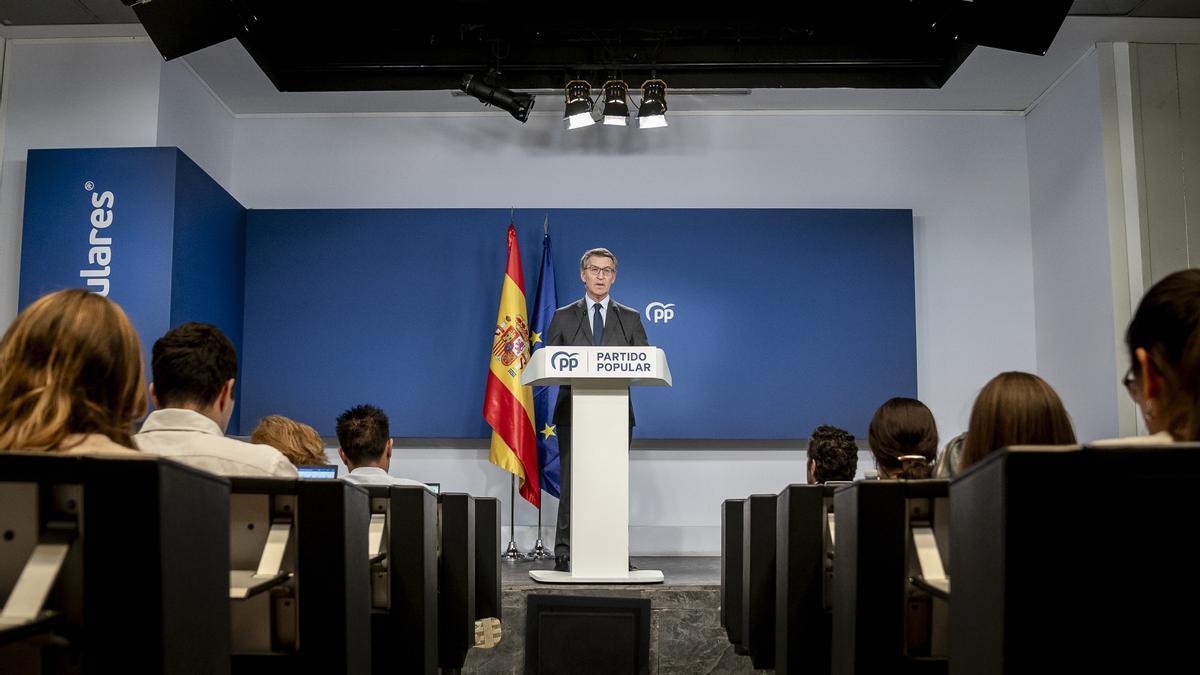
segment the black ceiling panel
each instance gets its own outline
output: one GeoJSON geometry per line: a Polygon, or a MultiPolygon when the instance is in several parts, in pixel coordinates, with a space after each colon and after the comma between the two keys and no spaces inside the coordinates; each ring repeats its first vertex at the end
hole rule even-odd
{"type": "MultiPolygon", "coordinates": [[[[557,88],[578,77],[598,83],[613,76],[635,83],[658,75],[675,88],[770,87],[940,88],[977,44],[1037,53],[1046,50],[1070,6],[1070,0],[878,0],[774,3],[750,1],[715,8],[695,3],[657,3],[648,10],[623,3],[621,18],[572,18],[565,2],[541,12],[507,3],[446,1],[434,11],[414,14],[411,3],[378,2],[338,3],[279,2],[271,0],[157,0],[134,8],[163,55],[169,59],[236,36],[280,91],[324,91],[457,89],[464,73],[498,72],[497,81],[508,88],[557,88]]],[[[588,15],[600,14],[604,5],[591,5],[588,15]]]]}

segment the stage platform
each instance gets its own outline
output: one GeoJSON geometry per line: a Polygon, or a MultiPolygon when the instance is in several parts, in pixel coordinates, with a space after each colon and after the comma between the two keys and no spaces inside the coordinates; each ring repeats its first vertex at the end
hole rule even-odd
{"type": "Polygon", "coordinates": [[[463,673],[514,674],[524,673],[524,649],[526,622],[526,596],[530,594],[649,598],[651,602],[651,640],[650,647],[651,673],[661,674],[734,673],[754,673],[749,657],[735,654],[719,622],[720,557],[634,557],[632,562],[641,569],[658,569],[664,573],[665,583],[649,585],[561,585],[539,584],[528,577],[530,569],[553,569],[553,561],[503,563],[503,640],[493,649],[470,649],[463,673]]]}

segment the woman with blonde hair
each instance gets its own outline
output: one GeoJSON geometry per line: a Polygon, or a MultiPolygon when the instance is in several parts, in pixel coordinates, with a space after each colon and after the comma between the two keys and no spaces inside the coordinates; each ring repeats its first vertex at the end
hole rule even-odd
{"type": "Polygon", "coordinates": [[[985,385],[974,403],[963,449],[959,471],[965,470],[995,450],[1016,445],[1073,445],[1076,439],[1069,416],[1055,390],[1041,378],[1029,373],[1013,371],[999,374],[985,385]]]}
{"type": "Polygon", "coordinates": [[[108,299],[81,289],[68,289],[44,295],[19,314],[0,341],[0,447],[1,451],[83,453],[136,452],[131,436],[132,422],[146,413],[146,395],[140,339],[120,307],[108,299]]]}
{"type": "Polygon", "coordinates": [[[270,415],[261,419],[259,423],[253,431],[250,439],[251,443],[269,445],[279,450],[295,466],[328,464],[324,443],[314,428],[306,424],[300,423],[280,415],[270,415]]]}

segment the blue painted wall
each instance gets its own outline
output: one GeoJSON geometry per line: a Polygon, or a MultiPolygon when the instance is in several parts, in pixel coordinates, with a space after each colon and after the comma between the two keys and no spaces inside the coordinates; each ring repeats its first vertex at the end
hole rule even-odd
{"type": "MultiPolygon", "coordinates": [[[[673,320],[654,324],[643,314],[650,342],[667,350],[676,387],[635,390],[639,438],[802,439],[819,423],[835,424],[863,437],[873,410],[888,397],[917,394],[912,219],[908,210],[565,210],[549,210],[561,302],[583,297],[578,275],[579,254],[594,245],[612,248],[621,262],[612,297],[643,312],[651,302],[674,303],[673,320]]],[[[480,414],[486,364],[503,271],[507,209],[250,211],[247,222],[243,410],[248,427],[264,414],[281,413],[304,421],[330,435],[338,412],[361,401],[379,404],[391,415],[393,435],[416,437],[482,437],[488,433],[480,414]]],[[[544,211],[517,211],[527,291],[534,289],[544,211]]]]}

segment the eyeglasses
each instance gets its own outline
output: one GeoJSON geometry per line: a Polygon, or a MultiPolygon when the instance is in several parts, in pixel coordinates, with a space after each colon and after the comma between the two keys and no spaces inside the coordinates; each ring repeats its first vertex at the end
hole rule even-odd
{"type": "Polygon", "coordinates": [[[1136,377],[1133,366],[1131,366],[1123,377],[1121,382],[1130,396],[1136,398],[1136,393],[1135,389],[1136,383],[1136,377]]]}
{"type": "Polygon", "coordinates": [[[585,268],[588,273],[599,278],[610,277],[614,275],[616,270],[612,267],[600,267],[592,265],[585,268]]]}

